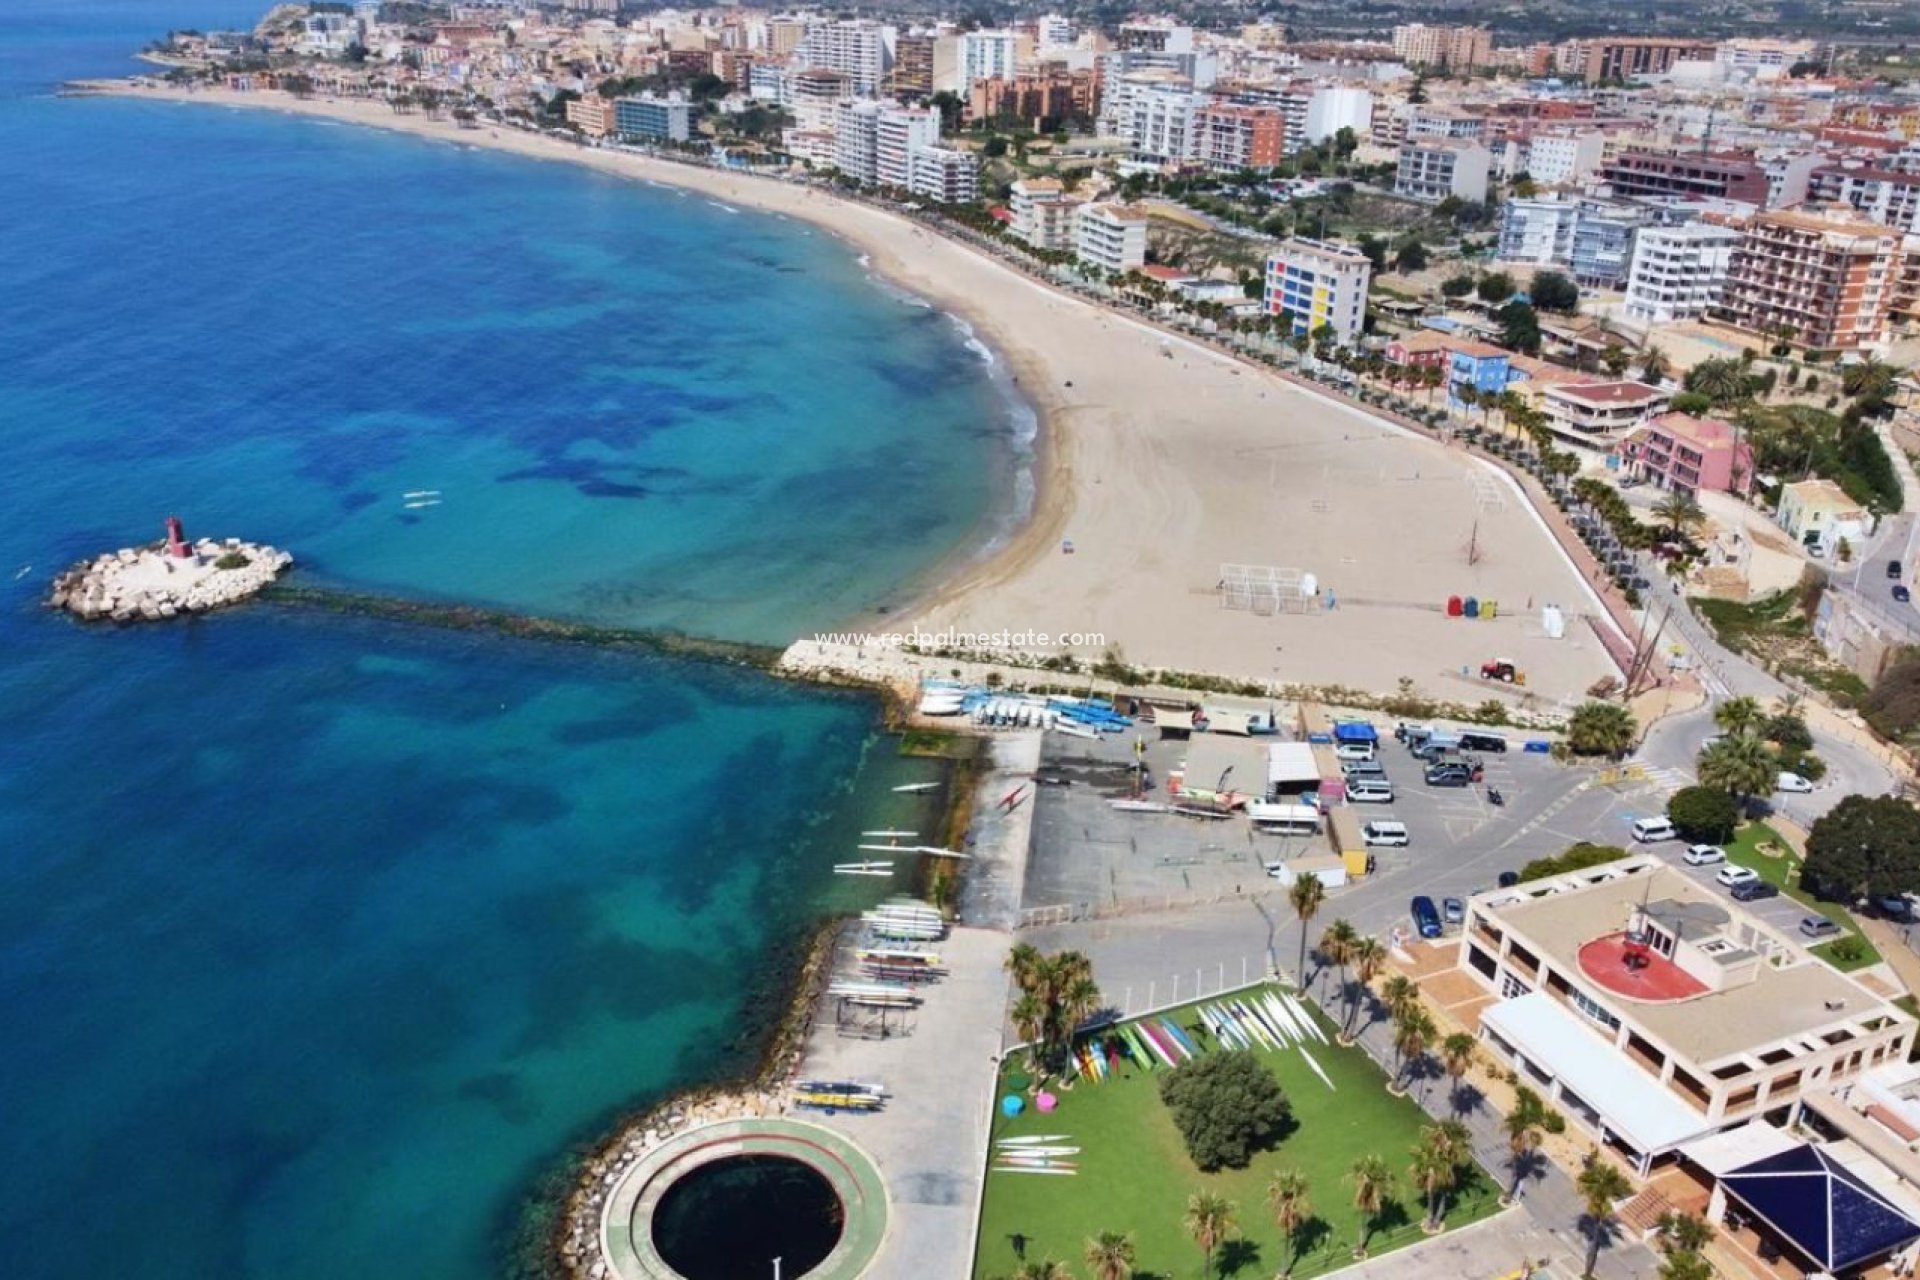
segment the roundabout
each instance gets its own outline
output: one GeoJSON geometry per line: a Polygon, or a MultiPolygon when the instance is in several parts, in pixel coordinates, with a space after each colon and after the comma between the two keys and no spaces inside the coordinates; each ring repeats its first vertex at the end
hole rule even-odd
{"type": "Polygon", "coordinates": [[[819,1126],[785,1119],[757,1118],[715,1122],[680,1133],[628,1169],[609,1195],[601,1220],[600,1248],[610,1274],[622,1280],[708,1280],[770,1271],[773,1258],[782,1258],[781,1274],[792,1280],[854,1280],[870,1265],[886,1235],[888,1207],[884,1184],[874,1163],[848,1139],[819,1126]]]}

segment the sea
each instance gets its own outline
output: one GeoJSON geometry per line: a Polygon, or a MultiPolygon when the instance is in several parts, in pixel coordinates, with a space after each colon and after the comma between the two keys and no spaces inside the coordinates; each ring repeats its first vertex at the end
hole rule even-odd
{"type": "Polygon", "coordinates": [[[166,28],[250,26],[262,6],[219,0],[11,0],[0,8],[0,768],[0,1276],[444,1280],[505,1275],[570,1153],[662,1093],[750,1068],[811,930],[890,888],[829,873],[862,825],[914,827],[926,802],[892,788],[939,775],[880,732],[871,699],[775,681],[754,670],[267,604],[167,627],[86,627],[41,608],[51,575],[84,555],[158,538],[170,513],[194,536],[240,536],[290,548],[301,582],[408,599],[773,645],[888,608],[1017,521],[1024,416],[952,318],[870,280],[854,248],[804,225],[577,169],[261,112],[52,95],[60,79],[131,73],[130,54],[166,28]]]}

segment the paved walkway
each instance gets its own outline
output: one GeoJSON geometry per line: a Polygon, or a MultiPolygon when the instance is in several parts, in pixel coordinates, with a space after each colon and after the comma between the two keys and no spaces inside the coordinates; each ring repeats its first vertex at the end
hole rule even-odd
{"type": "Polygon", "coordinates": [[[894,1093],[883,1112],[821,1116],[814,1121],[849,1136],[871,1156],[884,1178],[891,1208],[887,1238],[868,1275],[960,1280],[969,1274],[981,1200],[1008,982],[1003,966],[1018,908],[1030,838],[1032,806],[1024,800],[1007,812],[999,807],[1004,796],[1029,782],[1040,758],[1040,734],[1033,732],[996,737],[990,744],[991,764],[980,782],[971,834],[973,854],[959,924],[938,947],[949,975],[926,992],[924,1004],[883,1039],[842,1032],[829,1013],[818,1019],[802,1068],[804,1076],[880,1082],[894,1093]]]}

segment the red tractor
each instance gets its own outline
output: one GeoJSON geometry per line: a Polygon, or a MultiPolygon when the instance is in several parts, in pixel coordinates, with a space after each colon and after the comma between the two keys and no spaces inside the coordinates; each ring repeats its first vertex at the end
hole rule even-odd
{"type": "Polygon", "coordinates": [[[1510,660],[1498,659],[1482,663],[1480,670],[1481,679],[1497,680],[1506,683],[1524,682],[1522,675],[1515,663],[1510,660]]]}

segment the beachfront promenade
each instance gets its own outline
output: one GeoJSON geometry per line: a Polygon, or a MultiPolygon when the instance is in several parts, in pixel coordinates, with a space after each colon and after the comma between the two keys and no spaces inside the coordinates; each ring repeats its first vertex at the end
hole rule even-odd
{"type": "Polygon", "coordinates": [[[1040,764],[1041,735],[1036,731],[994,737],[990,744],[991,766],[979,780],[971,832],[973,840],[959,923],[939,946],[949,975],[931,989],[903,1033],[879,1039],[843,1034],[828,1009],[819,1016],[801,1068],[804,1077],[881,1082],[894,1094],[885,1110],[869,1114],[847,1112],[809,1118],[854,1140],[879,1165],[890,1199],[887,1238],[869,1272],[872,1276],[956,1280],[969,1275],[983,1187],[1008,980],[1003,966],[1018,915],[1032,828],[1031,777],[1040,764]],[[1006,812],[1000,802],[1019,787],[1028,789],[1022,801],[1006,812]]]}

